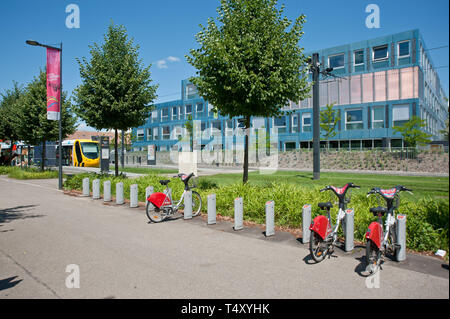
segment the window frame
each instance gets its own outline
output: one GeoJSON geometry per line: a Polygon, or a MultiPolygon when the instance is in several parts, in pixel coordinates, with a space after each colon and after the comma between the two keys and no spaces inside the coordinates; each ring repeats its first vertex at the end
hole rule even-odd
{"type": "Polygon", "coordinates": [[[363,109],[364,108],[351,108],[353,109],[349,109],[345,110],[345,130],[348,131],[356,130],[360,130],[364,129],[363,109]],[[347,120],[348,116],[348,112],[352,112],[353,111],[361,111],[361,120],[359,121],[354,121],[348,122],[347,120]],[[347,128],[348,123],[349,124],[362,124],[362,128],[350,129],[347,128]]]}
{"type": "Polygon", "coordinates": [[[365,58],[364,53],[364,49],[357,49],[359,50],[354,50],[353,53],[353,64],[354,66],[358,66],[365,65],[364,58],[365,58]],[[358,52],[362,52],[363,54],[363,61],[362,63],[358,63],[357,65],[356,60],[356,53],[358,52]]]}
{"type": "Polygon", "coordinates": [[[186,104],[185,107],[185,111],[184,113],[186,117],[186,119],[188,115],[192,115],[192,104],[186,104]],[[189,105],[191,109],[190,112],[187,112],[187,108],[189,105]]]}
{"type": "Polygon", "coordinates": [[[277,117],[273,117],[272,120],[272,128],[276,128],[277,129],[276,132],[277,134],[281,134],[287,133],[288,120],[286,119],[286,115],[284,115],[277,117]],[[284,126],[276,126],[275,124],[275,120],[281,118],[285,119],[284,120],[284,126]],[[280,133],[279,130],[280,128],[285,130],[284,131],[280,133]]]}
{"type": "Polygon", "coordinates": [[[162,127],[162,140],[170,140],[171,138],[171,130],[169,125],[165,125],[163,126],[162,127]],[[167,128],[168,128],[169,133],[167,134],[164,133],[164,129],[167,128]],[[166,137],[168,136],[168,138],[164,138],[166,137]]]}
{"type": "Polygon", "coordinates": [[[382,106],[374,106],[373,108],[372,106],[371,114],[372,122],[371,120],[372,129],[379,129],[384,129],[386,125],[385,124],[385,118],[384,114],[385,112],[385,108],[382,106]],[[382,120],[375,120],[375,110],[377,110],[380,109],[382,110],[383,118],[382,120]],[[381,127],[377,127],[375,128],[374,125],[376,123],[381,123],[384,125],[381,127]]]}
{"type": "Polygon", "coordinates": [[[406,58],[411,56],[411,45],[410,40],[405,40],[397,43],[397,60],[401,58],[406,58]],[[400,44],[404,44],[402,43],[408,43],[408,55],[400,55],[400,44]]]}
{"type": "Polygon", "coordinates": [[[303,114],[302,112],[301,119],[302,128],[301,131],[303,133],[307,133],[312,131],[312,121],[311,123],[312,116],[311,112],[304,112],[303,114]],[[308,118],[310,119],[310,123],[305,125],[304,121],[307,117],[308,118]],[[310,129],[307,131],[305,131],[304,127],[308,127],[310,129]],[[306,116],[307,115],[309,116],[306,116]]]}
{"type": "Polygon", "coordinates": [[[392,127],[401,126],[403,125],[395,125],[395,122],[406,122],[412,119],[411,118],[410,112],[411,110],[411,105],[409,104],[397,104],[392,106],[392,127]],[[394,120],[394,110],[397,108],[408,108],[408,119],[406,120],[394,120]]]}
{"type": "Polygon", "coordinates": [[[172,116],[172,120],[174,120],[178,119],[179,114],[178,109],[177,105],[176,107],[175,105],[173,108],[172,106],[172,110],[171,112],[172,116]],[[174,114],[174,109],[176,112],[175,116],[174,114]]]}
{"type": "Polygon", "coordinates": [[[167,121],[169,120],[170,116],[169,112],[170,114],[169,108],[164,108],[162,109],[161,110],[161,120],[162,122],[167,121]],[[167,111],[167,115],[164,115],[164,111],[167,111]]]}
{"type": "Polygon", "coordinates": [[[372,61],[375,62],[380,62],[385,61],[389,59],[389,48],[388,44],[383,44],[385,45],[381,45],[373,47],[372,48],[372,61]],[[386,57],[375,59],[375,49],[386,48],[386,57]]]}
{"type": "Polygon", "coordinates": [[[328,66],[333,68],[333,70],[337,70],[345,68],[345,53],[339,53],[337,54],[329,55],[328,58],[328,66]],[[332,67],[330,63],[330,58],[336,57],[339,56],[343,56],[343,65],[341,66],[336,67],[332,67]]]}

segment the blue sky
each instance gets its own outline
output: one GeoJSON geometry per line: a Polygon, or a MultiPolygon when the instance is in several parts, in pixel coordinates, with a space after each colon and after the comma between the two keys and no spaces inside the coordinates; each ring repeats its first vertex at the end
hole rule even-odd
{"type": "MultiPolygon", "coordinates": [[[[194,75],[195,71],[186,61],[185,56],[191,48],[196,48],[195,34],[200,30],[199,24],[205,24],[208,18],[217,16],[216,9],[219,4],[219,0],[176,0],[164,1],[142,0],[113,1],[97,0],[53,0],[25,1],[1,0],[0,5],[0,91],[10,88],[13,80],[25,84],[31,80],[45,64],[45,48],[27,46],[24,40],[31,39],[48,44],[63,42],[63,89],[71,94],[72,90],[81,83],[76,58],[89,57],[89,45],[95,42],[100,44],[111,20],[126,27],[129,35],[140,45],[140,55],[145,65],[151,64],[152,79],[159,84],[157,103],[180,98],[181,80],[194,75]],[[66,6],[72,3],[78,5],[80,10],[80,29],[70,29],[65,26],[65,21],[68,14],[65,10],[66,6]]],[[[347,0],[343,1],[321,0],[314,1],[292,0],[280,0],[278,4],[285,4],[285,13],[290,19],[294,19],[302,13],[306,15],[305,34],[300,44],[308,51],[334,46],[412,29],[419,28],[429,49],[447,45],[444,49],[431,50],[430,54],[435,66],[440,67],[437,71],[447,95],[449,91],[449,50],[448,45],[449,33],[449,0],[422,1],[412,0],[347,0]],[[367,14],[364,9],[372,2],[380,7],[381,27],[377,29],[369,29],[364,25],[367,14]]]]}

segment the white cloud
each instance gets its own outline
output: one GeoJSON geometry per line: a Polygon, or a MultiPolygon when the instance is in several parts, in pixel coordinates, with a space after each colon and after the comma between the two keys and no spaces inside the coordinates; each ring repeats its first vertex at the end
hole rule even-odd
{"type": "Polygon", "coordinates": [[[166,65],[166,60],[162,59],[164,60],[160,60],[156,62],[157,66],[159,69],[163,69],[168,68],[167,63],[166,65]]]}
{"type": "Polygon", "coordinates": [[[159,69],[167,69],[168,67],[167,62],[174,63],[174,62],[178,62],[181,60],[177,57],[171,56],[168,56],[167,58],[160,60],[157,61],[156,64],[159,69]]]}
{"type": "Polygon", "coordinates": [[[166,58],[168,59],[167,60],[170,62],[178,62],[181,60],[177,57],[170,56],[166,58]]]}

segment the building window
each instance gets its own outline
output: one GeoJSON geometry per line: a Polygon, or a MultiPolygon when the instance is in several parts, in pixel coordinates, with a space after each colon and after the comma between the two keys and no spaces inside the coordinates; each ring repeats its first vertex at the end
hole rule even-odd
{"type": "Polygon", "coordinates": [[[152,112],[152,122],[154,123],[158,121],[158,113],[156,110],[152,112]]]}
{"type": "Polygon", "coordinates": [[[388,57],[388,46],[386,45],[382,45],[384,46],[374,47],[373,50],[373,61],[382,61],[387,59],[388,57]]]}
{"type": "Polygon", "coordinates": [[[292,114],[291,121],[291,127],[292,133],[297,132],[298,130],[298,116],[299,115],[295,114],[293,116],[292,114]]]}
{"type": "Polygon", "coordinates": [[[170,126],[163,126],[162,129],[162,134],[163,140],[169,140],[170,138],[170,126]]]}
{"type": "Polygon", "coordinates": [[[203,103],[198,103],[196,106],[196,112],[199,113],[203,112],[203,103]]]}
{"type": "Polygon", "coordinates": [[[159,129],[158,127],[154,127],[153,130],[153,140],[158,140],[159,138],[159,129]]]}
{"type": "Polygon", "coordinates": [[[185,111],[186,116],[187,118],[187,116],[192,114],[192,105],[186,105],[186,113],[185,111]]]}
{"type": "Polygon", "coordinates": [[[143,141],[144,139],[144,129],[138,129],[137,132],[137,141],[143,141]]]}
{"type": "Polygon", "coordinates": [[[181,137],[182,127],[178,125],[176,126],[174,126],[172,131],[172,135],[171,139],[179,139],[177,140],[181,139],[181,137]]]}
{"type": "Polygon", "coordinates": [[[169,109],[167,108],[163,109],[162,110],[162,121],[168,121],[169,119],[169,109]]]}
{"type": "Polygon", "coordinates": [[[409,119],[409,104],[406,104],[402,105],[395,105],[392,110],[392,115],[393,127],[400,126],[401,126],[406,123],[409,119]]]}
{"type": "Polygon", "coordinates": [[[354,52],[354,66],[363,65],[364,63],[364,50],[358,50],[354,52]]]}
{"type": "Polygon", "coordinates": [[[398,57],[400,58],[409,57],[410,55],[410,41],[404,41],[399,43],[398,44],[398,57]]]}
{"type": "Polygon", "coordinates": [[[226,127],[225,134],[228,135],[232,135],[233,133],[233,121],[231,120],[226,120],[225,125],[226,123],[226,127]]]}
{"type": "Polygon", "coordinates": [[[152,128],[148,128],[147,131],[147,141],[149,141],[153,140],[153,133],[152,135],[153,131],[152,128]]]}
{"type": "Polygon", "coordinates": [[[186,98],[189,99],[195,98],[195,97],[197,94],[197,88],[192,84],[188,84],[186,87],[186,98]]]}
{"type": "Polygon", "coordinates": [[[355,110],[350,110],[346,111],[346,130],[352,130],[363,129],[363,121],[362,117],[363,115],[362,109],[353,109],[355,110]]]}
{"type": "Polygon", "coordinates": [[[273,119],[273,127],[275,128],[275,132],[279,133],[277,134],[285,133],[286,131],[286,117],[284,116],[280,117],[278,117],[273,119]]]}
{"type": "Polygon", "coordinates": [[[330,68],[337,69],[344,68],[344,53],[340,53],[342,54],[332,55],[334,56],[329,56],[328,60],[328,64],[330,68]]]}
{"type": "Polygon", "coordinates": [[[302,116],[302,131],[305,132],[311,132],[311,113],[303,113],[302,116]]]}
{"type": "Polygon", "coordinates": [[[384,107],[374,107],[372,110],[372,128],[375,129],[380,128],[384,128],[384,107]]]}
{"type": "Polygon", "coordinates": [[[174,120],[178,118],[178,109],[177,107],[173,107],[172,110],[172,119],[174,119],[174,120]]]}

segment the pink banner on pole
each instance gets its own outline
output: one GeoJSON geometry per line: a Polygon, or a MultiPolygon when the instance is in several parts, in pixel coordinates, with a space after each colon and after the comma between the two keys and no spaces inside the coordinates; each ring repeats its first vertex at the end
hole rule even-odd
{"type": "Polygon", "coordinates": [[[61,85],[60,78],[60,51],[56,49],[47,48],[47,119],[52,120],[59,120],[60,112],[61,85]]]}

